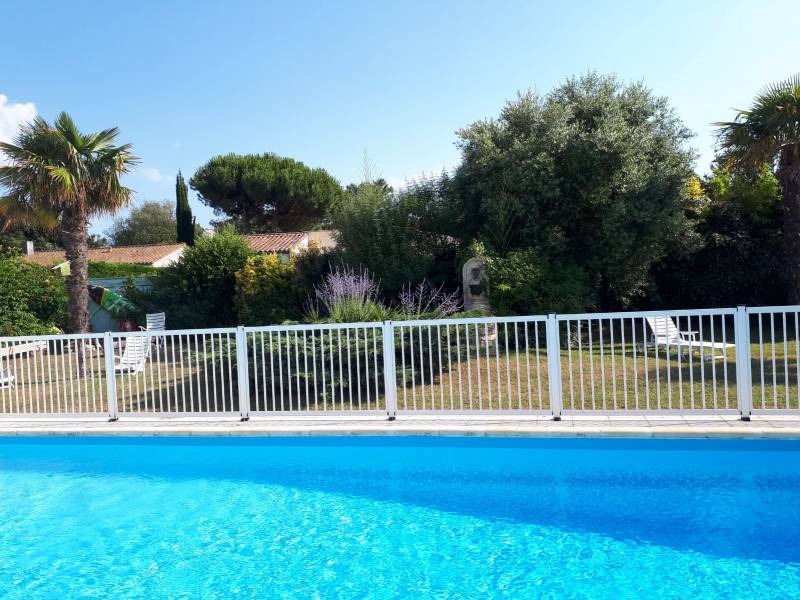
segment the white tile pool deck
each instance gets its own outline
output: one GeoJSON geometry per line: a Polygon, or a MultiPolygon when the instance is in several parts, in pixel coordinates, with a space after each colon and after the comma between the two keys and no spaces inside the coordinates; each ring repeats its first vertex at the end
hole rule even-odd
{"type": "Polygon", "coordinates": [[[747,423],[734,415],[670,416],[591,416],[565,417],[559,422],[546,417],[455,416],[406,416],[390,422],[379,417],[254,417],[244,423],[234,418],[203,418],[185,417],[139,418],[127,417],[116,422],[109,422],[103,419],[21,419],[8,418],[0,419],[0,436],[25,435],[105,435],[150,436],[156,435],[201,436],[362,435],[520,436],[541,437],[669,437],[724,438],[800,438],[800,415],[784,416],[755,416],[747,423]]]}

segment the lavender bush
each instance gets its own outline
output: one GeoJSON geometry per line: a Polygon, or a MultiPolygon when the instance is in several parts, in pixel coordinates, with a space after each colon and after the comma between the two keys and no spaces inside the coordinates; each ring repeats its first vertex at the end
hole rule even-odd
{"type": "Polygon", "coordinates": [[[329,320],[335,322],[352,322],[382,320],[388,317],[389,311],[381,302],[379,298],[380,288],[378,283],[367,270],[357,270],[347,266],[340,266],[335,268],[323,277],[322,282],[314,287],[314,296],[312,304],[307,307],[307,317],[311,320],[319,320],[322,312],[326,313],[329,320]]]}
{"type": "Polygon", "coordinates": [[[418,319],[423,318],[440,319],[459,312],[462,306],[459,292],[446,293],[443,284],[437,288],[426,279],[415,286],[404,286],[399,297],[399,308],[403,317],[418,319]]]}

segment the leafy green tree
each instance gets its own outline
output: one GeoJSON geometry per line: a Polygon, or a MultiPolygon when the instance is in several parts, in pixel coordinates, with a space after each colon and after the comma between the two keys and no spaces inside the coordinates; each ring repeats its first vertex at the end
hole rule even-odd
{"type": "Polygon", "coordinates": [[[36,251],[55,250],[62,247],[59,233],[55,230],[49,229],[44,229],[36,225],[16,225],[12,223],[5,223],[0,217],[0,246],[17,248],[21,248],[26,241],[32,241],[36,251]]]}
{"type": "Polygon", "coordinates": [[[194,242],[196,225],[188,198],[188,190],[187,185],[181,173],[179,172],[176,179],[176,215],[177,241],[191,246],[194,242]]]}
{"type": "Polygon", "coordinates": [[[434,212],[430,198],[421,193],[395,194],[380,184],[365,183],[355,187],[342,203],[334,215],[333,224],[339,233],[337,250],[345,263],[355,268],[364,268],[379,277],[382,288],[389,293],[399,292],[404,285],[421,281],[435,271],[439,249],[452,243],[430,226],[436,222],[430,217],[434,212]]]}
{"type": "Polygon", "coordinates": [[[54,333],[56,327],[63,327],[66,317],[67,296],[61,275],[46,267],[23,260],[17,250],[11,252],[5,251],[0,256],[0,336],[48,334],[54,333]]]}
{"type": "Polygon", "coordinates": [[[223,217],[222,222],[232,223],[242,233],[273,231],[293,231],[314,228],[324,223],[330,211],[339,201],[342,195],[341,185],[322,168],[313,169],[294,159],[268,154],[246,155],[229,154],[215,157],[197,170],[190,181],[190,186],[198,192],[201,201],[214,209],[216,215],[223,217]]]}
{"type": "Polygon", "coordinates": [[[654,268],[655,287],[647,299],[648,307],[695,307],[773,304],[785,303],[787,282],[782,254],[783,236],[781,187],[769,165],[762,165],[756,176],[719,165],[708,176],[691,180],[690,184],[692,201],[688,213],[696,239],[689,247],[678,247],[654,268]]]}
{"type": "Polygon", "coordinates": [[[584,307],[585,299],[589,293],[590,281],[587,280],[586,273],[574,266],[565,267],[548,263],[532,248],[525,248],[511,251],[503,257],[492,255],[483,255],[488,277],[489,293],[492,312],[496,314],[509,314],[555,312],[580,312],[584,307]]]}
{"type": "Polygon", "coordinates": [[[212,236],[201,236],[193,246],[187,247],[176,263],[160,270],[153,280],[154,288],[151,300],[152,304],[166,311],[172,327],[214,327],[235,325],[237,320],[234,305],[237,272],[244,268],[251,253],[247,242],[231,228],[224,228],[212,236]]]}
{"type": "Polygon", "coordinates": [[[300,287],[294,261],[282,261],[276,253],[249,257],[246,264],[236,275],[236,293],[235,304],[240,323],[247,325],[264,325],[279,324],[287,320],[301,318],[303,311],[303,305],[307,291],[300,287]]]}
{"type": "MultiPolygon", "coordinates": [[[[539,260],[551,266],[545,274],[569,270],[588,283],[582,307],[629,305],[648,286],[650,267],[668,252],[686,229],[686,182],[691,174],[692,151],[685,145],[691,136],[664,98],[657,98],[642,84],[624,85],[613,77],[590,74],[568,80],[543,98],[529,92],[506,104],[498,119],[477,122],[459,132],[462,161],[454,176],[451,203],[455,204],[450,232],[464,241],[483,240],[490,254],[501,257],[515,250],[534,248],[539,260]]],[[[540,288],[550,285],[546,278],[541,280],[540,288]]]]}
{"type": "Polygon", "coordinates": [[[165,200],[160,202],[152,201],[147,201],[136,207],[132,208],[128,216],[116,219],[106,234],[113,246],[121,246],[176,243],[176,220],[174,212],[175,206],[172,202],[165,200]]]}
{"type": "Polygon", "coordinates": [[[130,201],[133,192],[121,184],[120,177],[127,172],[136,161],[129,144],[115,145],[119,129],[114,128],[84,135],[66,113],[61,113],[52,125],[40,117],[20,128],[13,143],[0,143],[0,150],[10,164],[0,167],[0,188],[5,188],[5,195],[0,198],[0,216],[8,223],[43,226],[51,229],[60,228],[61,236],[71,268],[67,283],[69,302],[69,329],[74,332],[87,332],[89,326],[87,276],[88,227],[90,216],[113,213],[130,201]]]}
{"type": "Polygon", "coordinates": [[[778,164],[776,173],[782,189],[784,232],[784,255],[789,277],[789,290],[792,302],[800,303],[800,72],[787,80],[766,86],[756,97],[750,109],[739,111],[734,121],[717,123],[720,144],[725,153],[725,161],[729,164],[750,172],[758,172],[763,163],[778,164]]]}

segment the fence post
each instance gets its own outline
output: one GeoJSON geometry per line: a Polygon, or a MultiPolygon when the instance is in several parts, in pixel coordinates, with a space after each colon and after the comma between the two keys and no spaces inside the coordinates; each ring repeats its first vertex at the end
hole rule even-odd
{"type": "Polygon", "coordinates": [[[104,332],[104,353],[106,377],[106,388],[108,403],[108,409],[109,421],[118,421],[118,403],[116,385],[114,359],[113,340],[111,332],[104,332]]]}
{"type": "Polygon", "coordinates": [[[562,386],[561,371],[560,338],[559,325],[555,314],[552,313],[547,316],[546,329],[546,337],[548,368],[548,384],[550,405],[554,421],[561,421],[562,405],[562,386]]]}
{"type": "Polygon", "coordinates": [[[388,420],[395,420],[397,408],[397,393],[395,363],[395,351],[394,328],[392,321],[384,321],[382,327],[384,380],[386,408],[388,420]]]}
{"type": "Polygon", "coordinates": [[[238,326],[236,330],[236,337],[237,381],[239,403],[240,417],[241,421],[248,421],[250,414],[249,372],[249,368],[247,346],[247,342],[245,330],[243,326],[238,326]]]}
{"type": "Polygon", "coordinates": [[[745,306],[739,305],[735,313],[734,330],[736,349],[736,375],[738,407],[741,413],[741,419],[749,422],[752,410],[752,383],[750,337],[749,314],[745,306]]]}

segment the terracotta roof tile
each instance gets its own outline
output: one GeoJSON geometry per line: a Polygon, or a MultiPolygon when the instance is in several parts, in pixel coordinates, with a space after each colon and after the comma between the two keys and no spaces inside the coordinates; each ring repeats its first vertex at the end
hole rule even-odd
{"type": "Polygon", "coordinates": [[[308,234],[304,232],[294,232],[292,233],[256,234],[243,236],[247,241],[252,251],[260,253],[283,252],[290,252],[298,249],[302,242],[307,238],[308,234]]]}
{"type": "MultiPolygon", "coordinates": [[[[97,261],[117,263],[126,263],[150,265],[183,248],[185,244],[173,244],[129,246],[89,249],[88,255],[89,261],[97,261]]],[[[42,251],[23,257],[27,260],[47,266],[66,261],[65,251],[42,251]]]]}

